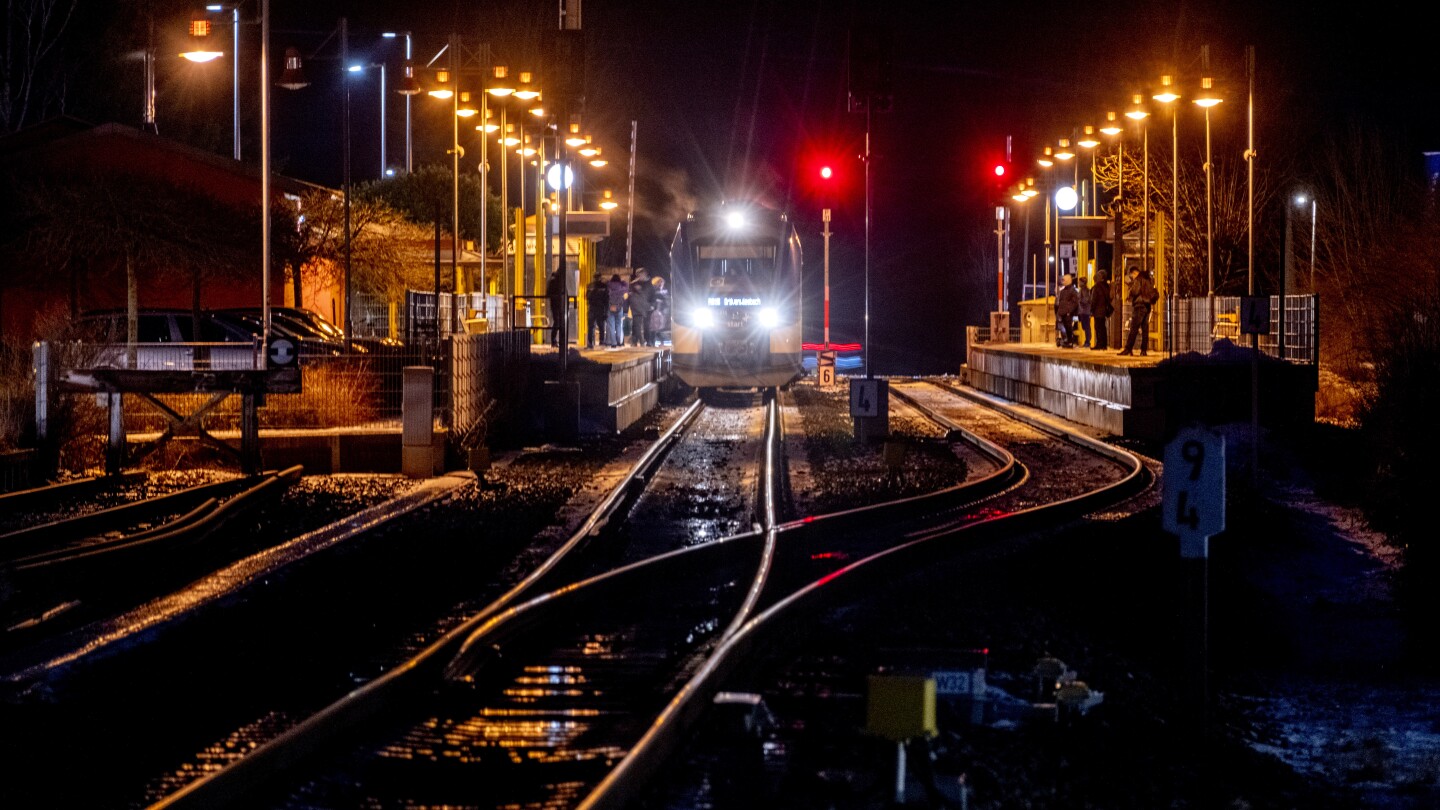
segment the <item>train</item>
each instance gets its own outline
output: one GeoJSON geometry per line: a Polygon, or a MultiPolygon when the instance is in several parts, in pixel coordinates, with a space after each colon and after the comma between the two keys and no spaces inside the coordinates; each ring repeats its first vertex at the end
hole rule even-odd
{"type": "Polygon", "coordinates": [[[670,249],[673,371],[688,385],[701,389],[782,387],[802,374],[802,248],[796,229],[784,212],[751,202],[732,201],[690,213],[678,227],[670,249]]]}

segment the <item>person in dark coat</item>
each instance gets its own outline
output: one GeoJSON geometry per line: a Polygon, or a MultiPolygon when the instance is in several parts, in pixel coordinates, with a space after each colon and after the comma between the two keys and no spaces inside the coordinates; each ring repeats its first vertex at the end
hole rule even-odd
{"type": "Polygon", "coordinates": [[[644,346],[649,344],[649,321],[650,313],[653,308],[653,288],[648,279],[648,272],[643,268],[636,268],[629,289],[629,302],[632,324],[632,343],[636,346],[644,346]]]}
{"type": "Polygon", "coordinates": [[[1127,298],[1131,305],[1131,318],[1124,348],[1118,355],[1131,355],[1138,335],[1140,339],[1140,347],[1139,354],[1144,357],[1147,353],[1149,336],[1148,323],[1152,307],[1158,299],[1158,293],[1147,275],[1138,268],[1132,266],[1128,271],[1130,282],[1129,292],[1127,298]]]}
{"type": "Polygon", "coordinates": [[[1113,313],[1108,270],[1100,269],[1096,274],[1094,283],[1090,291],[1090,306],[1093,323],[1092,350],[1104,350],[1108,348],[1108,318],[1113,313]]]}
{"type": "Polygon", "coordinates": [[[623,324],[628,292],[628,286],[618,274],[613,274],[606,286],[608,298],[606,307],[607,329],[607,345],[612,348],[618,348],[623,341],[623,324]]]}
{"type": "Polygon", "coordinates": [[[1084,334],[1083,348],[1089,348],[1092,342],[1091,309],[1091,292],[1083,278],[1077,279],[1077,287],[1078,301],[1076,323],[1080,332],[1084,334]]]}
{"type": "Polygon", "coordinates": [[[603,278],[597,275],[593,279],[586,293],[587,312],[589,324],[589,345],[598,347],[605,344],[605,333],[609,295],[603,278]]]}
{"type": "Polygon", "coordinates": [[[1073,274],[1065,273],[1062,277],[1062,285],[1057,293],[1056,304],[1056,333],[1057,345],[1064,348],[1071,348],[1075,345],[1074,322],[1079,306],[1079,295],[1074,283],[1073,274]]]}
{"type": "Polygon", "coordinates": [[[553,328],[551,335],[551,346],[560,346],[561,328],[562,324],[568,313],[568,304],[567,285],[563,275],[559,271],[552,273],[547,285],[546,294],[549,306],[550,324],[553,328]]]}

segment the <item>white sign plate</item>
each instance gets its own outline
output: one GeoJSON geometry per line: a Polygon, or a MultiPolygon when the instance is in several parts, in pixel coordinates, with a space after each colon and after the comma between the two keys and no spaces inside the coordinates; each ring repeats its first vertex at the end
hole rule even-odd
{"type": "Polygon", "coordinates": [[[879,381],[874,379],[852,379],[850,387],[850,412],[852,417],[875,417],[879,415],[879,381]]]}
{"type": "Polygon", "coordinates": [[[1180,537],[1182,557],[1208,557],[1208,537],[1225,530],[1225,458],[1223,437],[1200,427],[1183,428],[1166,446],[1164,457],[1162,516],[1165,530],[1180,537]]]}

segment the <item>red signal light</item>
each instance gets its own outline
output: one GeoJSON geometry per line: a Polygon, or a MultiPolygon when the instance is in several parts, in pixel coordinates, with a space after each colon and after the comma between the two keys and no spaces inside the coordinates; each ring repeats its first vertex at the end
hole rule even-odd
{"type": "Polygon", "coordinates": [[[821,178],[827,180],[833,178],[834,172],[830,165],[825,165],[820,168],[819,173],[821,178]]]}
{"type": "Polygon", "coordinates": [[[1007,172],[1007,168],[1005,164],[996,164],[993,171],[996,178],[1003,178],[1007,172]]]}

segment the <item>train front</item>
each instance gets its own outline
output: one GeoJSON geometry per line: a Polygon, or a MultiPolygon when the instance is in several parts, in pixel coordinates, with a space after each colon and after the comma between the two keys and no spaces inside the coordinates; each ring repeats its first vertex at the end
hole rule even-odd
{"type": "Polygon", "coordinates": [[[794,227],[781,212],[760,206],[728,203],[716,209],[693,213],[678,229],[671,250],[673,368],[685,383],[700,388],[782,386],[801,374],[801,247],[794,227]]]}

